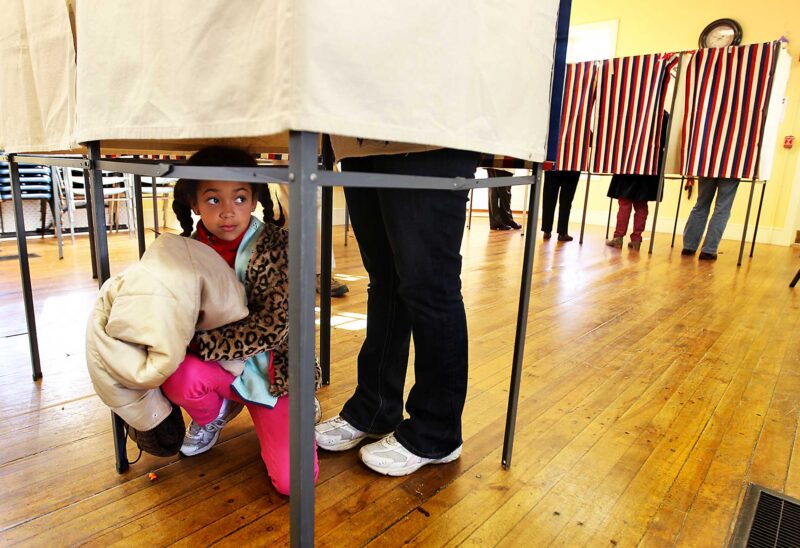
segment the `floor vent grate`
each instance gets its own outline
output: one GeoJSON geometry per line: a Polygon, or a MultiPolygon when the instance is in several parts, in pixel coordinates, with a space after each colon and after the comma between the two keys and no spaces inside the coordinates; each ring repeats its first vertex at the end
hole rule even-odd
{"type": "Polygon", "coordinates": [[[800,547],[800,502],[782,494],[751,483],[747,491],[730,547],[768,548],[800,547]]]}

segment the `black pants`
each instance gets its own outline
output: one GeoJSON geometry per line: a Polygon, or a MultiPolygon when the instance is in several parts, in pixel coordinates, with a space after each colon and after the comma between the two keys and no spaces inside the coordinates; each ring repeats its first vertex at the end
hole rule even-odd
{"type": "MultiPolygon", "coordinates": [[[[369,278],[366,337],[358,357],[358,384],[355,392],[342,408],[341,416],[356,428],[374,434],[393,432],[402,445],[418,456],[440,459],[462,444],[461,417],[466,396],[468,368],[467,326],[460,281],[461,265],[460,247],[464,230],[467,191],[456,191],[346,187],[345,192],[353,228],[369,278]],[[415,346],[415,382],[405,406],[410,418],[403,420],[403,394],[411,336],[415,346]]],[[[452,150],[438,150],[429,152],[347,159],[342,162],[343,171],[352,171],[452,177],[472,177],[478,164],[479,154],[452,150]]]]}
{"type": "MultiPolygon", "coordinates": [[[[505,187],[490,187],[488,194],[488,210],[491,229],[506,227],[518,228],[520,226],[514,221],[511,209],[511,186],[505,187]]],[[[492,168],[487,168],[487,172],[490,178],[501,177],[510,177],[514,175],[510,171],[492,168]]]]}
{"type": "Polygon", "coordinates": [[[580,171],[546,171],[542,201],[542,218],[541,231],[546,232],[552,232],[556,202],[559,204],[558,224],[557,229],[558,234],[567,234],[572,201],[575,194],[580,176],[580,171]]]}
{"type": "Polygon", "coordinates": [[[488,208],[489,212],[490,226],[493,229],[504,226],[513,226],[514,220],[511,211],[510,203],[511,201],[511,187],[489,187],[489,203],[488,208]]]}

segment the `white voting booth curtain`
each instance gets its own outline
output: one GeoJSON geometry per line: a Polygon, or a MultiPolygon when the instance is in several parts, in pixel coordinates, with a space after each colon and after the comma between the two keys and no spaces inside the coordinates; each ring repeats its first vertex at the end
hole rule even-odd
{"type": "Polygon", "coordinates": [[[75,123],[75,50],[67,2],[63,0],[5,0],[2,5],[2,22],[0,26],[0,146],[3,150],[32,152],[43,151],[62,151],[72,148],[75,123]]]}
{"type": "Polygon", "coordinates": [[[77,141],[108,140],[126,143],[127,148],[142,148],[142,142],[243,137],[257,144],[260,137],[279,135],[289,129],[465,149],[539,161],[544,160],[550,100],[550,84],[558,0],[509,0],[501,6],[489,0],[458,3],[415,0],[400,3],[369,0],[210,0],[132,1],[80,0],[77,7],[77,141]]]}

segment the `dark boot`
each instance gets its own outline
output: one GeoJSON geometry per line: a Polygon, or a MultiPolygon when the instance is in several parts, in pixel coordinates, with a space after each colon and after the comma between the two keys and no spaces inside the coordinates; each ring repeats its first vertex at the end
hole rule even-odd
{"type": "Polygon", "coordinates": [[[498,207],[500,212],[500,216],[504,224],[514,229],[520,229],[522,226],[514,221],[510,205],[511,199],[511,187],[498,187],[496,188],[498,199],[498,207]]]}
{"type": "Polygon", "coordinates": [[[489,203],[488,208],[489,214],[490,228],[493,230],[509,230],[512,228],[505,223],[500,206],[500,202],[497,191],[497,187],[491,187],[489,190],[489,203]]]}

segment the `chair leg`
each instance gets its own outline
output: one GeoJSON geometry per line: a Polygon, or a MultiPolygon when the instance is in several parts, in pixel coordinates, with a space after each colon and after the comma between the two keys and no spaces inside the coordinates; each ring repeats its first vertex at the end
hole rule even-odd
{"type": "Polygon", "coordinates": [[[794,288],[800,279],[800,269],[798,269],[798,271],[790,284],[790,288],[794,288]]]}
{"type": "Polygon", "coordinates": [[[60,260],[64,258],[63,251],[62,229],[61,220],[61,207],[60,202],[57,202],[57,193],[54,193],[53,197],[49,202],[53,219],[54,232],[56,236],[58,249],[58,255],[60,260]]]}
{"type": "Polygon", "coordinates": [[[167,226],[167,209],[169,205],[169,195],[167,194],[164,199],[164,203],[162,206],[162,225],[165,229],[167,226]]]}
{"type": "Polygon", "coordinates": [[[41,238],[44,238],[45,232],[46,216],[47,200],[40,200],[41,222],[41,238]]]}

